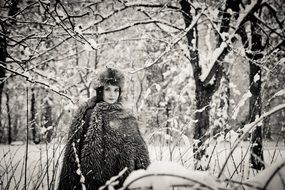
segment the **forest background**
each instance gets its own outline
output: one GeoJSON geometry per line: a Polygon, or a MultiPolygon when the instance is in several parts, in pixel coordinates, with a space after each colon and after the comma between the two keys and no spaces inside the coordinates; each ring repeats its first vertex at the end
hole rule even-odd
{"type": "MultiPolygon", "coordinates": [[[[200,160],[206,155],[210,163],[207,147],[213,142],[234,142],[240,135],[250,131],[252,136],[244,139],[249,151],[258,156],[262,151],[254,152],[253,145],[263,146],[265,141],[274,146],[273,150],[278,150],[284,146],[285,138],[285,119],[284,103],[285,87],[284,42],[285,38],[284,23],[284,3],[280,0],[260,1],[236,0],[214,1],[201,0],[191,1],[183,0],[179,1],[161,0],[150,1],[90,0],[79,1],[41,0],[1,0],[0,59],[0,141],[4,144],[15,144],[20,141],[29,145],[60,143],[65,142],[71,119],[78,106],[94,95],[92,82],[103,68],[112,67],[120,69],[126,75],[126,87],[124,91],[124,100],[129,108],[138,118],[141,132],[150,146],[168,147],[168,159],[173,160],[173,151],[178,147],[183,146],[194,151],[194,158],[200,160]],[[256,127],[250,130],[247,126],[256,127]]],[[[198,169],[209,169],[201,163],[192,167],[198,169]]],[[[257,167],[262,167],[262,163],[258,162],[257,167]]],[[[165,153],[165,148],[159,150],[165,153]]],[[[182,164],[187,159],[181,159],[182,164]]]]}

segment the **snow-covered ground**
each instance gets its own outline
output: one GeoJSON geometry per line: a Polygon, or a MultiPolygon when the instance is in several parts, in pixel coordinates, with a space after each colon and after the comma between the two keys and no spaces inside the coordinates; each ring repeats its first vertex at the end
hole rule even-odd
{"type": "Polygon", "coordinates": [[[41,144],[39,145],[29,144],[28,149],[27,164],[25,164],[26,156],[26,146],[24,145],[11,146],[7,145],[0,145],[0,164],[1,184],[0,189],[22,189],[26,183],[27,189],[48,189],[52,184],[56,184],[56,179],[58,174],[59,174],[62,155],[62,150],[64,145],[53,143],[55,144],[41,144]]]}
{"type": "MultiPolygon", "coordinates": [[[[13,146],[3,145],[0,146],[0,185],[1,189],[22,189],[26,183],[28,189],[52,189],[57,182],[56,180],[60,170],[62,155],[62,150],[65,144],[51,143],[50,144],[28,145],[27,169],[25,169],[26,151],[26,146],[24,145],[13,146]]],[[[224,178],[228,178],[233,180],[242,181],[251,178],[257,174],[257,170],[250,169],[249,164],[249,148],[249,142],[242,142],[229,159],[222,176],[224,178]]],[[[159,161],[170,161],[178,164],[187,170],[193,171],[195,161],[193,158],[193,154],[192,149],[186,146],[153,146],[149,145],[149,151],[152,162],[159,161]]],[[[208,169],[208,173],[214,176],[218,175],[232,146],[226,142],[215,145],[213,142],[207,150],[208,158],[202,161],[202,165],[208,169]]],[[[265,165],[269,166],[277,162],[285,159],[285,147],[283,143],[279,143],[277,147],[275,142],[268,143],[265,143],[264,151],[265,165]]],[[[167,165],[168,162],[164,162],[165,169],[172,164],[167,165]]]]}
{"type": "MultiPolygon", "coordinates": [[[[240,144],[229,158],[223,173],[222,177],[241,181],[252,177],[256,175],[259,171],[250,168],[249,157],[249,141],[240,144]]],[[[158,160],[166,161],[171,161],[176,162],[189,169],[194,169],[195,160],[193,157],[193,153],[192,148],[184,147],[176,147],[172,149],[168,147],[159,147],[149,146],[151,158],[153,161],[158,160]]],[[[216,145],[213,142],[207,150],[208,157],[203,159],[201,163],[204,168],[208,168],[209,172],[215,176],[219,174],[230,152],[232,145],[228,143],[220,143],[216,145]]],[[[276,147],[276,142],[268,142],[264,144],[264,158],[265,166],[268,167],[274,163],[280,161],[285,160],[285,148],[284,144],[279,142],[276,147]]]]}

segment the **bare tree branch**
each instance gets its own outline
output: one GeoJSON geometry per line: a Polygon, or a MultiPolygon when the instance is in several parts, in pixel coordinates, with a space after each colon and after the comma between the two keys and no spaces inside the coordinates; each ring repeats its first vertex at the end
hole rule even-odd
{"type": "MultiPolygon", "coordinates": [[[[18,72],[8,68],[0,64],[0,68],[1,67],[6,70],[12,73],[22,77],[26,79],[28,82],[32,83],[36,83],[46,87],[57,94],[68,99],[73,103],[75,103],[69,96],[56,90],[50,86],[50,85],[43,82],[31,79],[30,77],[18,72]]],[[[0,63],[2,63],[1,61],[0,63]]]]}
{"type": "MultiPolygon", "coordinates": [[[[134,26],[140,25],[153,24],[163,24],[170,27],[175,29],[179,31],[185,30],[182,28],[180,28],[176,26],[172,25],[172,24],[162,20],[158,20],[152,19],[153,20],[148,20],[135,22],[119,28],[112,30],[95,33],[91,33],[94,34],[103,35],[111,33],[119,32],[130,28],[134,26]]],[[[87,33],[82,33],[85,34],[87,33]]],[[[88,34],[90,34],[89,32],[88,34]]]]}
{"type": "Polygon", "coordinates": [[[281,30],[283,29],[283,22],[281,22],[278,18],[277,13],[274,7],[273,7],[269,4],[267,3],[269,2],[263,2],[261,5],[261,10],[263,7],[267,7],[269,10],[273,15],[275,19],[281,30]]]}
{"type": "Polygon", "coordinates": [[[281,34],[276,31],[276,30],[269,26],[263,21],[258,17],[254,15],[253,15],[256,20],[262,24],[267,28],[273,33],[274,33],[280,37],[284,42],[285,38],[282,34],[281,34]]]}
{"type": "Polygon", "coordinates": [[[26,7],[19,11],[15,14],[11,16],[6,18],[7,19],[1,20],[0,19],[0,23],[4,23],[8,20],[10,19],[14,20],[13,16],[14,17],[15,17],[19,15],[25,11],[26,10],[30,8],[31,8],[37,4],[39,3],[37,2],[33,2],[35,3],[28,4],[26,7]]]}
{"type": "Polygon", "coordinates": [[[158,63],[159,60],[175,46],[182,38],[186,36],[189,31],[193,28],[198,21],[201,16],[203,12],[202,10],[202,12],[198,14],[198,15],[194,17],[192,23],[184,31],[179,34],[170,42],[166,48],[153,62],[147,63],[141,68],[139,68],[129,72],[131,74],[133,74],[137,72],[145,69],[150,67],[155,64],[158,63]]]}

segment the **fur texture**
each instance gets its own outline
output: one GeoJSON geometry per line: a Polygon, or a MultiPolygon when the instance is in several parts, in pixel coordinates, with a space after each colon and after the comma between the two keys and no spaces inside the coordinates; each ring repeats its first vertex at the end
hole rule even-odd
{"type": "Polygon", "coordinates": [[[122,170],[126,167],[129,169],[127,171],[120,180],[120,185],[121,185],[129,173],[134,170],[141,169],[145,169],[149,164],[149,157],[146,145],[139,131],[136,120],[132,115],[124,110],[120,104],[113,104],[111,105],[103,102],[96,105],[88,103],[80,109],[78,114],[72,122],[71,133],[69,134],[71,139],[67,144],[62,171],[60,179],[59,189],[81,189],[81,186],[79,182],[79,177],[76,172],[78,168],[75,162],[75,156],[72,147],[72,142],[76,142],[76,148],[79,154],[81,169],[82,173],[85,178],[85,185],[87,189],[97,189],[113,176],[117,175],[122,170]],[[86,128],[82,127],[80,123],[84,118],[83,113],[88,113],[83,109],[90,110],[90,107],[94,107],[91,112],[90,126],[86,128]]]}
{"type": "Polygon", "coordinates": [[[99,87],[104,86],[107,84],[110,84],[118,86],[121,88],[121,91],[124,87],[124,83],[125,79],[124,76],[119,70],[111,68],[108,68],[101,72],[98,77],[97,76],[93,82],[93,86],[95,89],[99,87]]]}

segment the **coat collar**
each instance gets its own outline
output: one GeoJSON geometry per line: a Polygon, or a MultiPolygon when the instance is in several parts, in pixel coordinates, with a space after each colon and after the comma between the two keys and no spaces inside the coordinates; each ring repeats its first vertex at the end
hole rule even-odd
{"type": "Polygon", "coordinates": [[[104,111],[122,111],[123,109],[123,107],[121,103],[117,103],[111,104],[104,102],[100,102],[99,104],[98,102],[96,106],[97,110],[104,111]]]}
{"type": "Polygon", "coordinates": [[[124,109],[121,103],[117,103],[111,104],[104,102],[99,102],[101,103],[97,103],[95,107],[95,111],[101,111],[106,112],[110,114],[115,118],[121,119],[125,118],[132,117],[132,114],[128,111],[124,109]]]}

